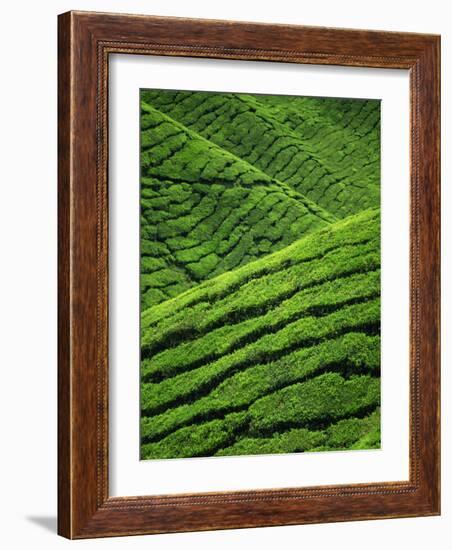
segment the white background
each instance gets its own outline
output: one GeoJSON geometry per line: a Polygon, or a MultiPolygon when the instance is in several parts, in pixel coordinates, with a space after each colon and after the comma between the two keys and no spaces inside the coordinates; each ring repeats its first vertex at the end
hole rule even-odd
{"type": "Polygon", "coordinates": [[[114,55],[110,61],[110,134],[109,138],[110,264],[110,395],[110,495],[116,496],[220,491],[407,480],[409,475],[408,455],[409,393],[409,285],[409,76],[406,70],[351,68],[223,60],[114,55]],[[381,186],[382,208],[382,445],[380,450],[288,454],[235,457],[196,458],[188,460],[138,460],[139,442],[139,363],[140,318],[139,252],[139,89],[144,87],[252,92],[261,93],[370,98],[381,99],[381,137],[382,147],[381,186]]]}
{"type": "Polygon", "coordinates": [[[17,1],[3,4],[1,21],[2,83],[0,90],[1,174],[0,223],[2,262],[0,291],[1,353],[0,411],[1,427],[0,484],[2,529],[1,541],[4,548],[42,547],[48,549],[76,546],[90,549],[107,547],[168,549],[247,548],[251,546],[270,548],[293,545],[320,548],[377,549],[402,545],[411,549],[449,548],[452,531],[452,448],[451,444],[452,412],[449,397],[452,391],[452,376],[449,366],[452,359],[451,340],[451,289],[446,283],[452,276],[452,190],[447,184],[452,174],[450,133],[451,110],[450,101],[452,20],[447,1],[374,2],[322,0],[313,2],[229,0],[225,2],[160,0],[150,1],[64,1],[34,2],[17,1]],[[246,20],[438,33],[442,33],[443,129],[443,320],[443,517],[229,531],[70,542],[55,536],[56,494],[56,60],[56,14],[70,9],[81,9],[246,20]]]}

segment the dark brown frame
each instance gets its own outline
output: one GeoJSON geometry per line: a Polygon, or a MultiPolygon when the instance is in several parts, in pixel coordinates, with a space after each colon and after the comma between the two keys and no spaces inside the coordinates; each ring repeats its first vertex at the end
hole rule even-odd
{"type": "Polygon", "coordinates": [[[58,532],[67,538],[77,538],[384,518],[437,515],[440,510],[440,433],[439,414],[440,372],[439,368],[440,262],[440,132],[439,113],[440,37],[433,35],[353,30],[81,12],[69,12],[59,16],[59,70],[58,201],[59,214],[58,283],[59,290],[58,345],[58,455],[58,532]],[[181,56],[406,69],[410,70],[411,123],[410,336],[410,481],[386,483],[138,497],[108,497],[108,228],[107,119],[108,59],[110,53],[181,56]]]}

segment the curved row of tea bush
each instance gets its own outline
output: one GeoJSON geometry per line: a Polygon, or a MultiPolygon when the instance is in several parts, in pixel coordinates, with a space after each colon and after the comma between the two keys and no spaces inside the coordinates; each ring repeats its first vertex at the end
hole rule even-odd
{"type": "Polygon", "coordinates": [[[172,297],[200,282],[245,264],[276,250],[282,249],[293,241],[334,221],[335,217],[287,185],[267,175],[254,166],[200,136],[143,102],[141,124],[141,292],[143,309],[172,297]]]}
{"type": "Polygon", "coordinates": [[[294,428],[277,434],[270,438],[244,438],[230,446],[219,450],[216,454],[220,456],[302,452],[306,451],[349,450],[368,449],[379,445],[380,435],[380,409],[379,408],[364,418],[351,418],[343,420],[331,425],[324,430],[315,431],[304,428],[294,428]]]}
{"type": "Polygon", "coordinates": [[[327,254],[323,259],[304,263],[252,280],[217,302],[214,308],[209,308],[205,301],[182,309],[169,318],[164,319],[152,330],[143,326],[142,355],[144,366],[150,356],[153,360],[148,371],[157,370],[167,356],[172,360],[170,349],[184,342],[184,350],[195,345],[198,349],[190,353],[190,361],[199,360],[202,354],[208,353],[205,336],[209,339],[211,348],[221,351],[241,333],[242,338],[266,331],[274,332],[280,324],[304,315],[325,313],[341,303],[346,304],[365,296],[360,289],[363,285],[368,296],[379,292],[379,256],[374,242],[354,247],[349,247],[327,254]]]}
{"type": "Polygon", "coordinates": [[[252,348],[254,353],[268,353],[267,348],[276,348],[278,341],[292,343],[289,335],[297,333],[297,341],[309,341],[316,338],[326,330],[335,330],[337,326],[354,325],[363,313],[364,322],[368,322],[367,311],[374,309],[367,304],[380,293],[380,271],[375,270],[329,281],[294,294],[280,303],[272,304],[261,312],[255,310],[252,316],[236,323],[229,324],[198,334],[192,339],[190,334],[180,332],[177,344],[142,360],[142,372],[143,380],[157,381],[171,378],[182,372],[191,371],[226,355],[233,356],[234,351],[252,348]]]}
{"type": "Polygon", "coordinates": [[[349,332],[342,336],[334,338],[313,346],[292,351],[276,360],[252,365],[229,376],[204,395],[187,403],[170,408],[159,414],[151,413],[155,406],[152,395],[147,394],[148,385],[142,384],[142,406],[144,415],[141,422],[143,439],[149,441],[158,439],[185,425],[221,416],[228,412],[245,408],[259,398],[288,385],[305,380],[324,372],[361,373],[378,374],[380,362],[380,336],[369,336],[362,332],[349,332]]]}
{"type": "Polygon", "coordinates": [[[145,406],[150,408],[150,401],[154,410],[160,410],[165,407],[183,402],[212,388],[217,383],[223,380],[229,375],[264,361],[271,361],[301,347],[310,347],[326,339],[335,337],[345,333],[359,330],[373,333],[379,330],[380,302],[378,298],[373,300],[345,307],[329,315],[320,318],[308,317],[288,324],[277,333],[264,336],[255,342],[244,346],[218,359],[193,369],[156,383],[150,383],[142,382],[143,399],[145,406]]]}
{"type": "MultiPolygon", "coordinates": [[[[248,441],[243,448],[272,448],[269,440],[274,439],[276,452],[280,445],[279,434],[295,428],[328,434],[328,427],[340,420],[368,416],[379,406],[380,324],[380,251],[378,211],[369,211],[336,223],[309,235],[278,252],[210,280],[144,312],[142,316],[142,349],[141,420],[142,454],[144,458],[168,458],[172,456],[205,456],[240,447],[240,441],[248,441]]],[[[330,447],[333,443],[324,435],[313,439],[314,447],[330,447]]],[[[378,439],[369,428],[368,445],[377,446],[378,439]]]]}
{"type": "Polygon", "coordinates": [[[379,209],[380,157],[380,109],[378,101],[258,95],[144,90],[141,94],[141,356],[142,458],[163,458],[379,447],[380,361],[380,230],[379,209]]]}
{"type": "Polygon", "coordinates": [[[304,451],[324,446],[330,448],[341,448],[355,443],[359,445],[360,439],[367,438],[367,445],[371,434],[378,441],[374,433],[378,428],[367,418],[360,430],[358,417],[369,415],[378,408],[380,403],[379,379],[361,375],[345,379],[337,373],[326,373],[311,380],[285,388],[256,401],[247,410],[228,414],[223,418],[189,426],[179,429],[157,442],[143,444],[141,450],[141,458],[170,458],[204,456],[215,454],[247,454],[304,451]],[[336,421],[344,420],[344,416],[355,422],[351,427],[336,421]],[[294,433],[294,428],[301,427],[294,433]],[[272,438],[268,437],[270,431],[272,438]]]}
{"type": "Polygon", "coordinates": [[[340,218],[379,205],[380,162],[380,104],[378,100],[368,100],[260,95],[163,90],[142,90],[141,97],[144,105],[154,107],[215,144],[241,158],[270,176],[286,183],[324,208],[340,218]]]}
{"type": "Polygon", "coordinates": [[[219,301],[225,298],[229,300],[236,290],[243,288],[244,293],[240,297],[241,305],[246,300],[253,300],[255,294],[252,288],[245,285],[266,276],[280,272],[280,281],[274,280],[276,285],[291,284],[286,272],[294,266],[299,266],[302,271],[295,273],[296,277],[311,284],[325,280],[327,275],[338,266],[346,264],[349,257],[351,262],[356,254],[360,255],[369,252],[365,245],[368,245],[379,254],[380,216],[379,209],[372,209],[327,226],[322,229],[303,238],[275,253],[269,254],[262,258],[236,269],[206,281],[172,299],[144,310],[141,316],[143,347],[153,340],[152,334],[159,334],[166,319],[169,327],[173,321],[179,322],[175,315],[183,310],[189,315],[188,307],[198,306],[196,310],[192,310],[196,316],[205,315],[206,310],[212,311],[219,301]],[[309,274],[313,272],[318,274],[314,277],[309,274]]]}

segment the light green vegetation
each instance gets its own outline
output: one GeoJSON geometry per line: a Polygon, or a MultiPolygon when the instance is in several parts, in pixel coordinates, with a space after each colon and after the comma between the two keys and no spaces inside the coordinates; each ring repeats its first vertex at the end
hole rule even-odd
{"type": "MultiPolygon", "coordinates": [[[[359,373],[378,374],[380,340],[378,336],[369,336],[364,333],[350,332],[340,337],[330,339],[319,344],[288,353],[267,363],[257,363],[240,370],[222,380],[218,378],[214,387],[210,384],[206,386],[207,390],[196,399],[187,399],[187,404],[180,404],[184,400],[179,398],[178,405],[161,413],[143,417],[142,422],[142,436],[148,440],[155,440],[182,426],[214,416],[220,416],[227,412],[242,409],[268,393],[324,372],[340,371],[346,374],[359,373]]],[[[156,404],[149,397],[149,387],[144,384],[142,401],[144,412],[151,413],[156,404]]]]}
{"type": "Polygon", "coordinates": [[[293,385],[262,398],[254,403],[245,411],[227,414],[221,419],[217,419],[179,429],[157,442],[144,444],[142,450],[142,458],[163,458],[197,456],[217,454],[252,454],[264,452],[293,452],[292,450],[280,451],[279,445],[297,445],[296,451],[314,449],[325,443],[331,448],[343,448],[347,443],[358,444],[361,438],[376,430],[376,426],[366,418],[369,431],[362,430],[363,425],[359,418],[352,418],[338,425],[333,423],[346,414],[365,414],[379,406],[379,380],[366,376],[354,376],[346,380],[336,373],[327,373],[304,383],[293,385]],[[316,429],[326,424],[330,424],[327,430],[316,429]],[[293,427],[301,424],[308,427],[294,429],[293,427]]]}
{"type": "Polygon", "coordinates": [[[243,455],[277,453],[288,453],[310,451],[342,450],[353,449],[357,450],[371,448],[379,445],[380,433],[380,412],[378,407],[373,413],[362,418],[352,418],[333,423],[327,429],[314,431],[303,428],[290,429],[280,434],[278,433],[269,438],[262,437],[256,438],[244,438],[230,446],[220,450],[215,454],[224,456],[229,455],[243,455]]]}
{"type": "Polygon", "coordinates": [[[141,143],[141,302],[141,410],[142,458],[160,458],[379,448],[380,334],[379,101],[369,101],[142,90],[141,143]]]}
{"type": "Polygon", "coordinates": [[[142,99],[177,121],[274,178],[283,181],[333,214],[342,217],[379,205],[380,167],[380,102],[373,100],[360,100],[240,94],[210,94],[186,91],[170,91],[148,90],[142,92],[142,99]]]}
{"type": "Polygon", "coordinates": [[[283,248],[301,236],[324,226],[337,218],[286,184],[269,176],[252,165],[210,142],[143,102],[141,145],[141,213],[142,217],[141,250],[141,281],[142,307],[146,308],[176,295],[199,282],[236,268],[271,252],[283,248]]]}

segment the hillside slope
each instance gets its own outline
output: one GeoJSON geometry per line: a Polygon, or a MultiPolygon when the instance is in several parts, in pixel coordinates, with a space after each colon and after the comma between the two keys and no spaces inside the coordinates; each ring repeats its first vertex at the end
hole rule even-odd
{"type": "Polygon", "coordinates": [[[342,218],[366,209],[379,206],[380,162],[380,103],[376,100],[368,100],[237,94],[163,90],[142,90],[141,96],[144,104],[153,106],[223,149],[248,162],[269,176],[284,182],[337,217],[342,218]]]}
{"type": "Polygon", "coordinates": [[[353,448],[379,447],[380,361],[380,265],[379,210],[370,210],[316,231],[276,252],[200,284],[142,313],[141,410],[141,458],[164,458],[353,448]]]}
{"type": "Polygon", "coordinates": [[[276,250],[282,249],[295,240],[338,219],[286,184],[268,175],[247,162],[206,139],[143,102],[141,121],[141,307],[145,309],[174,296],[203,281],[243,265],[276,250]]]}

